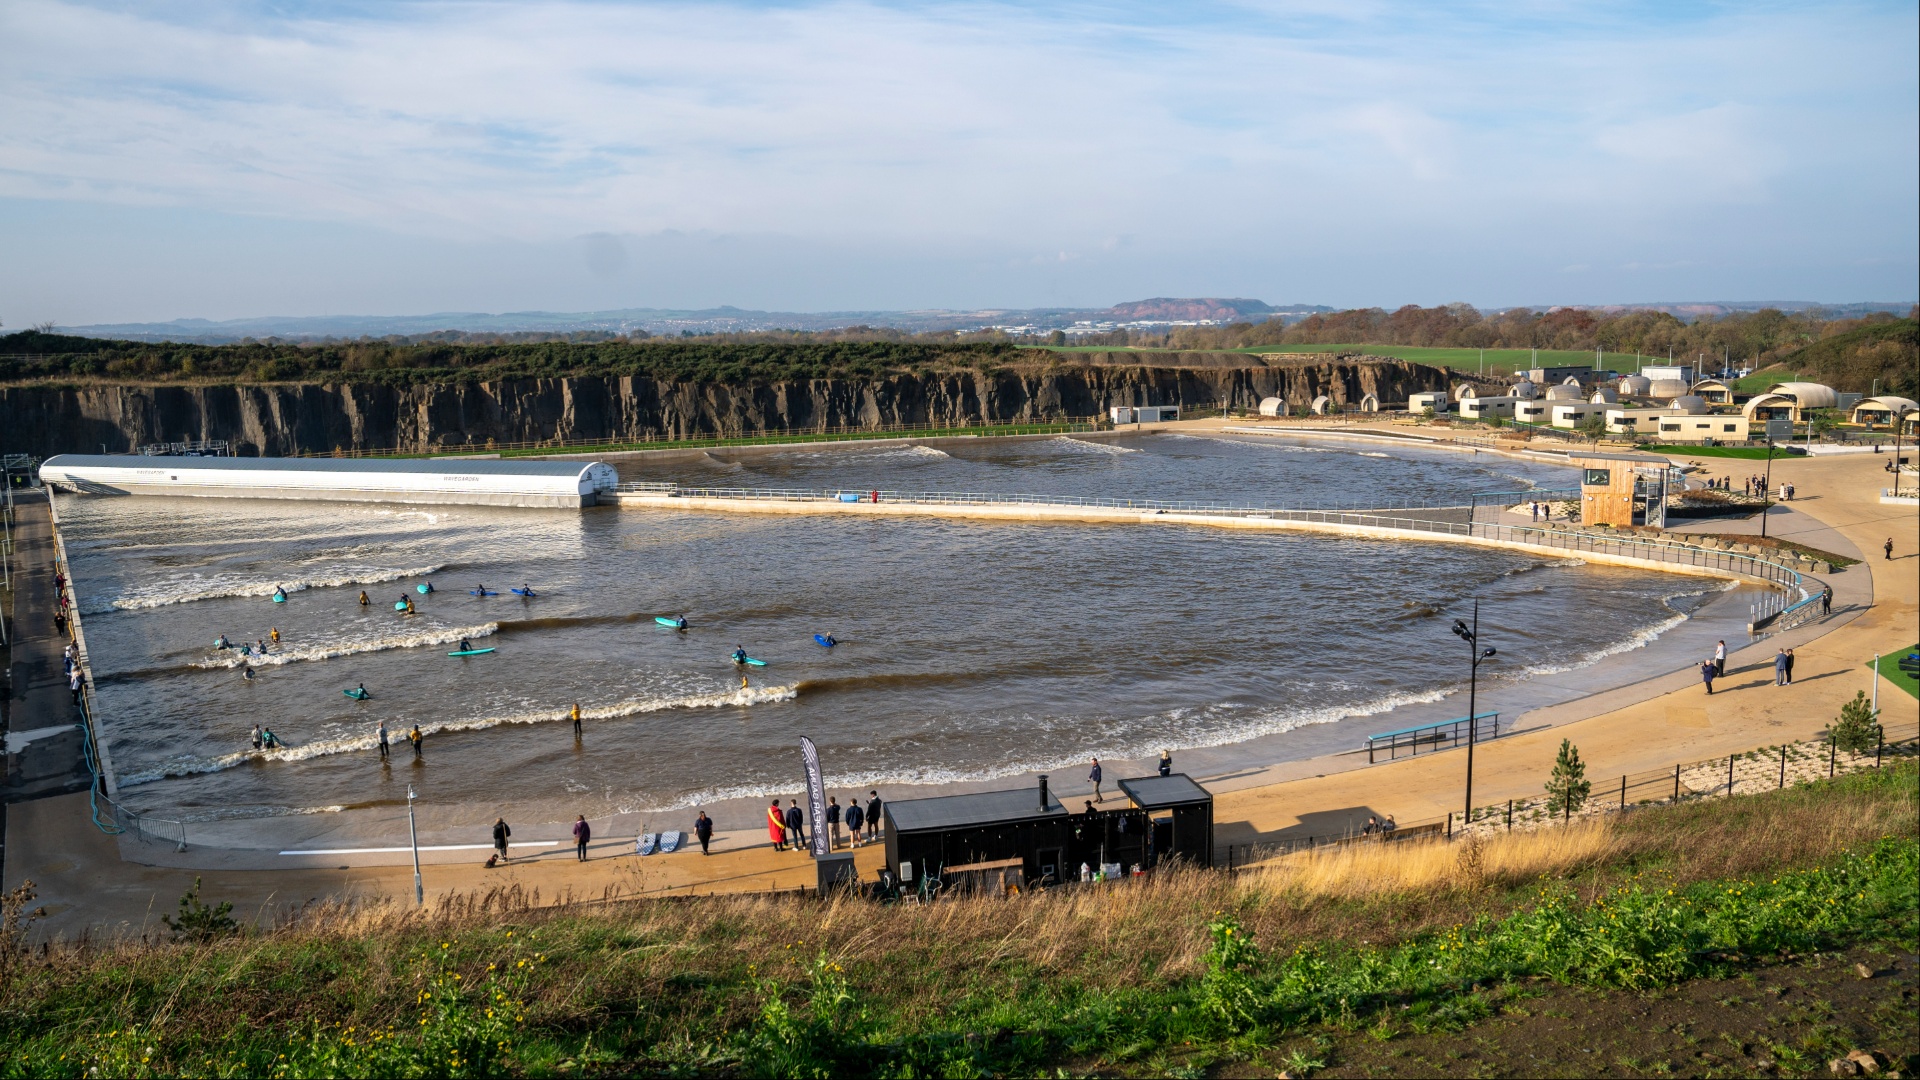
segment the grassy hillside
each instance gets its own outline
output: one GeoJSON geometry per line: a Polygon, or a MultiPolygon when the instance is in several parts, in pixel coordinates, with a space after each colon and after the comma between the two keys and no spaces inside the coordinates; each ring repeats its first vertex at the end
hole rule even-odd
{"type": "Polygon", "coordinates": [[[226,933],[213,915],[196,920],[207,940],[0,953],[0,1058],[8,1075],[524,1075],[637,1074],[969,1076],[1046,1071],[1175,1076],[1313,1071],[1341,1038],[1380,1041],[1463,1029],[1495,1014],[1519,1015],[1553,985],[1635,994],[1754,970],[1826,949],[1915,946],[1919,849],[1915,769],[1909,764],[1765,795],[1708,801],[1472,844],[1371,847],[1305,857],[1237,877],[1194,871],[1127,885],[905,907],[753,897],[536,907],[532,897],[495,893],[415,915],[403,909],[310,911],[273,933],[226,933]]]}
{"type": "Polygon", "coordinates": [[[1784,355],[1768,370],[1776,373],[1767,382],[1787,381],[1790,373],[1846,391],[1870,393],[1877,382],[1880,393],[1920,399],[1920,323],[1912,318],[1864,326],[1832,336],[1784,355]]]}

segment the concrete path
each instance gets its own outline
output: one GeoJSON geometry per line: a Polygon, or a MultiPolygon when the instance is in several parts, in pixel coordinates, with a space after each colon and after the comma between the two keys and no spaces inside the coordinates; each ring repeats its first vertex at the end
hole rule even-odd
{"type": "Polygon", "coordinates": [[[89,789],[93,777],[85,759],[82,715],[72,701],[60,658],[67,639],[54,626],[53,544],[47,502],[42,494],[32,493],[16,500],[15,553],[15,614],[5,718],[6,774],[0,797],[7,804],[89,789]]]}

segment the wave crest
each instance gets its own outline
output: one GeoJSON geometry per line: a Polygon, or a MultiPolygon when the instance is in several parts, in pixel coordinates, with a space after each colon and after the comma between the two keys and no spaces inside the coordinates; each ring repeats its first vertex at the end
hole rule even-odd
{"type": "Polygon", "coordinates": [[[479,638],[493,635],[499,631],[499,623],[487,623],[479,626],[428,630],[361,641],[347,641],[292,647],[280,652],[271,652],[263,656],[241,656],[232,649],[194,664],[198,669],[231,669],[247,666],[273,666],[395,649],[457,643],[464,638],[479,638]]]}
{"type": "Polygon", "coordinates": [[[317,577],[273,580],[247,579],[235,574],[222,574],[185,580],[175,579],[82,607],[81,614],[98,614],[120,610],[144,610],[206,600],[239,597],[269,597],[279,588],[290,594],[317,588],[378,584],[414,577],[425,577],[445,569],[445,563],[421,567],[401,568],[346,566],[328,568],[317,577]]]}

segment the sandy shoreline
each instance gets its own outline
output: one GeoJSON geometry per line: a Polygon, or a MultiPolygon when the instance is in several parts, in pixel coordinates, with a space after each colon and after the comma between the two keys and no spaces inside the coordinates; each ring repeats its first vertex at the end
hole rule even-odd
{"type": "MultiPolygon", "coordinates": [[[[1889,650],[1911,642],[1914,620],[1912,563],[1891,582],[1874,575],[1875,559],[1833,576],[1835,616],[1752,646],[1719,630],[1729,619],[1712,605],[1646,647],[1611,656],[1591,666],[1503,687],[1497,707],[1515,709],[1522,733],[1481,748],[1487,793],[1538,787],[1537,759],[1571,731],[1599,772],[1653,756],[1663,759],[1720,746],[1736,749],[1818,729],[1833,710],[1802,699],[1849,696],[1861,678],[1835,679],[1820,671],[1778,695],[1762,695],[1758,681],[1718,696],[1703,710],[1691,670],[1703,644],[1724,636],[1736,649],[1729,673],[1752,666],[1783,644],[1802,649],[1803,663],[1838,665],[1832,675],[1857,669],[1873,640],[1889,650]]],[[[261,821],[211,825],[184,855],[97,834],[85,821],[84,795],[75,813],[69,797],[16,806],[9,822],[7,882],[29,875],[51,887],[86,888],[104,878],[115,883],[89,910],[54,920],[51,931],[128,921],[153,902],[166,909],[188,875],[162,866],[194,866],[216,874],[233,895],[268,907],[295,895],[390,895],[410,891],[410,873],[382,852],[294,859],[276,854],[283,847],[371,847],[405,843],[404,809],[367,807],[356,822],[318,820],[340,814],[271,819],[274,842],[264,846],[261,821]],[[231,828],[244,847],[221,852],[218,843],[231,828]]],[[[1204,779],[1219,798],[1220,843],[1243,843],[1297,829],[1312,807],[1380,808],[1408,822],[1447,802],[1459,766],[1446,754],[1371,768],[1348,752],[1368,732],[1419,723],[1413,706],[1387,713],[1304,728],[1211,750],[1175,752],[1178,768],[1204,779]]],[[[812,873],[807,860],[773,855],[758,824],[758,803],[710,808],[723,827],[715,858],[605,859],[579,866],[560,848],[514,870],[515,880],[585,891],[646,879],[645,888],[767,888],[806,884],[812,873]]],[[[1825,458],[1775,462],[1812,498],[1770,516],[1771,530],[1849,555],[1892,532],[1901,551],[1912,553],[1915,529],[1910,513],[1878,506],[1874,458],[1825,458]],[[1844,484],[1846,497],[1822,492],[1844,484]]],[[[620,854],[640,829],[686,828],[692,814],[688,811],[596,821],[596,854],[620,854]]],[[[508,878],[475,871],[475,851],[429,852],[430,890],[469,888],[508,878]]],[[[422,843],[483,843],[484,817],[423,806],[422,843]]],[[[572,816],[556,805],[552,825],[519,824],[515,839],[558,840],[572,816]]],[[[1084,796],[1084,767],[1055,772],[1053,788],[1070,801],[1084,796]]],[[[1108,778],[1146,773],[1147,763],[1107,761],[1108,778]]],[[[1024,787],[1031,778],[941,787],[1024,787]]],[[[1419,707],[1452,716],[1464,709],[1450,700],[1419,707]]],[[[891,786],[883,795],[910,798],[926,790],[891,786]]],[[[1707,462],[1709,470],[1735,473],[1744,462],[1707,462]]],[[[878,863],[878,848],[867,848],[860,864],[878,863]]]]}

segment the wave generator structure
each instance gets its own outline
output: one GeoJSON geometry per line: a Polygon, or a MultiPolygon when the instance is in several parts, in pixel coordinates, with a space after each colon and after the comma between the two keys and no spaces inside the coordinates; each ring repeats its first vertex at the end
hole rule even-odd
{"type": "Polygon", "coordinates": [[[619,480],[613,467],[602,462],[508,461],[493,459],[388,459],[165,457],[120,455],[56,455],[40,465],[40,480],[57,490],[86,494],[290,499],[295,500],[486,505],[526,507],[587,507],[614,493],[619,480]]]}

